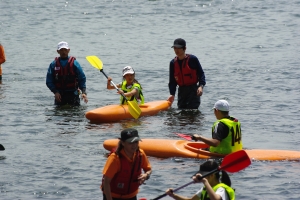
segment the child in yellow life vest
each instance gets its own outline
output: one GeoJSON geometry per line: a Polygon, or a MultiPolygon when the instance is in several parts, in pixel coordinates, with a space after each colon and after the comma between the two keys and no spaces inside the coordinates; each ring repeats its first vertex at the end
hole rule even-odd
{"type": "Polygon", "coordinates": [[[192,139],[197,141],[201,141],[205,143],[210,146],[209,150],[214,153],[225,154],[229,154],[241,150],[243,147],[242,141],[242,137],[241,124],[238,119],[229,115],[229,111],[230,105],[226,100],[218,100],[214,105],[213,109],[215,116],[217,120],[213,125],[212,130],[212,138],[209,138],[196,134],[193,135],[192,139]]]}
{"type": "Polygon", "coordinates": [[[202,182],[204,186],[190,198],[185,197],[175,194],[171,188],[166,191],[166,193],[174,199],[179,200],[210,200],[214,199],[223,200],[234,200],[235,198],[235,192],[233,188],[231,188],[231,182],[230,178],[227,173],[228,172],[222,171],[220,176],[219,172],[217,172],[209,175],[205,178],[199,179],[202,175],[200,174],[205,174],[214,170],[218,168],[219,166],[217,162],[213,160],[209,160],[200,165],[200,168],[198,172],[193,176],[193,180],[196,182],[202,182]]]}
{"type": "MultiPolygon", "coordinates": [[[[123,70],[123,81],[120,83],[116,85],[119,89],[120,88],[122,89],[117,92],[120,94],[122,94],[123,93],[126,98],[131,101],[134,100],[135,100],[140,104],[144,104],[144,97],[142,92],[142,88],[140,84],[135,78],[135,72],[131,66],[125,66],[123,70]]],[[[116,88],[112,85],[111,84],[112,78],[110,77],[108,77],[107,82],[107,89],[114,89],[116,88]]],[[[120,99],[120,103],[123,104],[127,104],[127,102],[122,95],[121,95],[120,99]]]]}

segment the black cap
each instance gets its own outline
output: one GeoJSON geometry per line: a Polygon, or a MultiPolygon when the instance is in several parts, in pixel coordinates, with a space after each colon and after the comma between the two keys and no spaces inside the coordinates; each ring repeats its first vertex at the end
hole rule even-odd
{"type": "Polygon", "coordinates": [[[200,165],[199,171],[197,173],[196,171],[196,175],[198,173],[202,174],[202,175],[212,171],[218,168],[219,167],[218,163],[213,160],[209,160],[200,165]]]}
{"type": "Polygon", "coordinates": [[[179,48],[183,48],[187,45],[186,44],[185,40],[181,38],[178,38],[174,40],[174,43],[172,47],[170,48],[175,48],[173,47],[179,48]]]}
{"type": "Polygon", "coordinates": [[[139,138],[138,131],[136,129],[130,128],[128,128],[121,131],[121,138],[119,138],[120,140],[131,143],[138,141],[141,141],[140,136],[139,138]]]}

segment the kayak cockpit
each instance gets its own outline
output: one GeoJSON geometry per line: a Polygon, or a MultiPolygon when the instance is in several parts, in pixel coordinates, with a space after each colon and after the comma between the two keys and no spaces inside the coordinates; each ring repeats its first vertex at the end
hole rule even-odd
{"type": "Polygon", "coordinates": [[[215,153],[210,152],[209,149],[209,145],[206,144],[202,142],[189,142],[185,144],[184,145],[185,149],[186,149],[195,153],[201,154],[204,155],[214,157],[222,157],[226,156],[226,155],[215,153]]]}

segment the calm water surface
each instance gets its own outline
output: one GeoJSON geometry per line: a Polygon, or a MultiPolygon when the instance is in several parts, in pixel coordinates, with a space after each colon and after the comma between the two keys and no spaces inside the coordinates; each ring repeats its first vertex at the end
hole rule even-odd
{"type": "MultiPolygon", "coordinates": [[[[101,146],[104,140],[118,137],[121,130],[128,127],[133,127],[139,130],[142,138],[164,138],[175,139],[174,132],[191,133],[198,133],[209,137],[212,124],[215,120],[211,107],[217,99],[226,98],[232,106],[231,114],[242,122],[244,148],[284,149],[300,151],[300,139],[298,126],[300,118],[299,50],[300,42],[300,0],[280,1],[191,0],[185,1],[174,0],[150,1],[124,0],[106,1],[75,1],[0,0],[0,42],[5,46],[7,61],[3,66],[3,80],[0,86],[0,142],[7,149],[0,153],[0,199],[102,199],[102,194],[99,188],[106,150],[101,146]],[[192,53],[198,57],[206,73],[207,81],[198,114],[180,113],[174,104],[170,110],[154,116],[108,124],[91,124],[84,116],[86,111],[103,106],[119,103],[119,96],[113,91],[106,90],[106,78],[84,59],[88,55],[96,55],[104,62],[104,71],[117,82],[121,81],[121,71],[124,66],[131,65],[136,71],[137,78],[142,84],[147,101],[166,99],[168,95],[168,63],[175,56],[171,47],[174,39],[180,37],[187,40],[187,53],[192,53]],[[77,108],[56,109],[53,105],[53,96],[45,84],[46,71],[51,61],[57,56],[56,45],[63,40],[69,42],[71,52],[81,64],[87,76],[87,88],[89,103],[77,108]]],[[[248,169],[230,176],[238,199],[300,199],[300,162],[258,162],[254,161],[248,169]]],[[[142,186],[138,197],[153,198],[160,195],[169,187],[175,188],[191,181],[190,176],[195,172],[202,161],[183,158],[161,159],[150,157],[150,161],[153,166],[153,175],[146,185],[142,186]]],[[[181,195],[192,196],[201,186],[196,184],[180,190],[181,195]]]]}

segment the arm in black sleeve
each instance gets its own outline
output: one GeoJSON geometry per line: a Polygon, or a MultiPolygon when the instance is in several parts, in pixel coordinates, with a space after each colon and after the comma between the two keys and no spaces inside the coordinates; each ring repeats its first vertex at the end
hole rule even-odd
{"type": "Polygon", "coordinates": [[[228,125],[227,127],[224,123],[220,122],[219,122],[215,127],[212,137],[213,139],[217,139],[217,140],[221,141],[227,137],[229,133],[229,130],[228,125]]]}
{"type": "Polygon", "coordinates": [[[190,55],[189,64],[190,67],[194,69],[196,69],[198,78],[198,88],[201,85],[205,86],[206,84],[205,75],[202,67],[197,57],[193,55],[190,55]]]}
{"type": "Polygon", "coordinates": [[[174,61],[173,59],[170,63],[169,68],[169,85],[168,83],[170,95],[175,95],[176,91],[177,83],[174,76],[174,61]]]}

